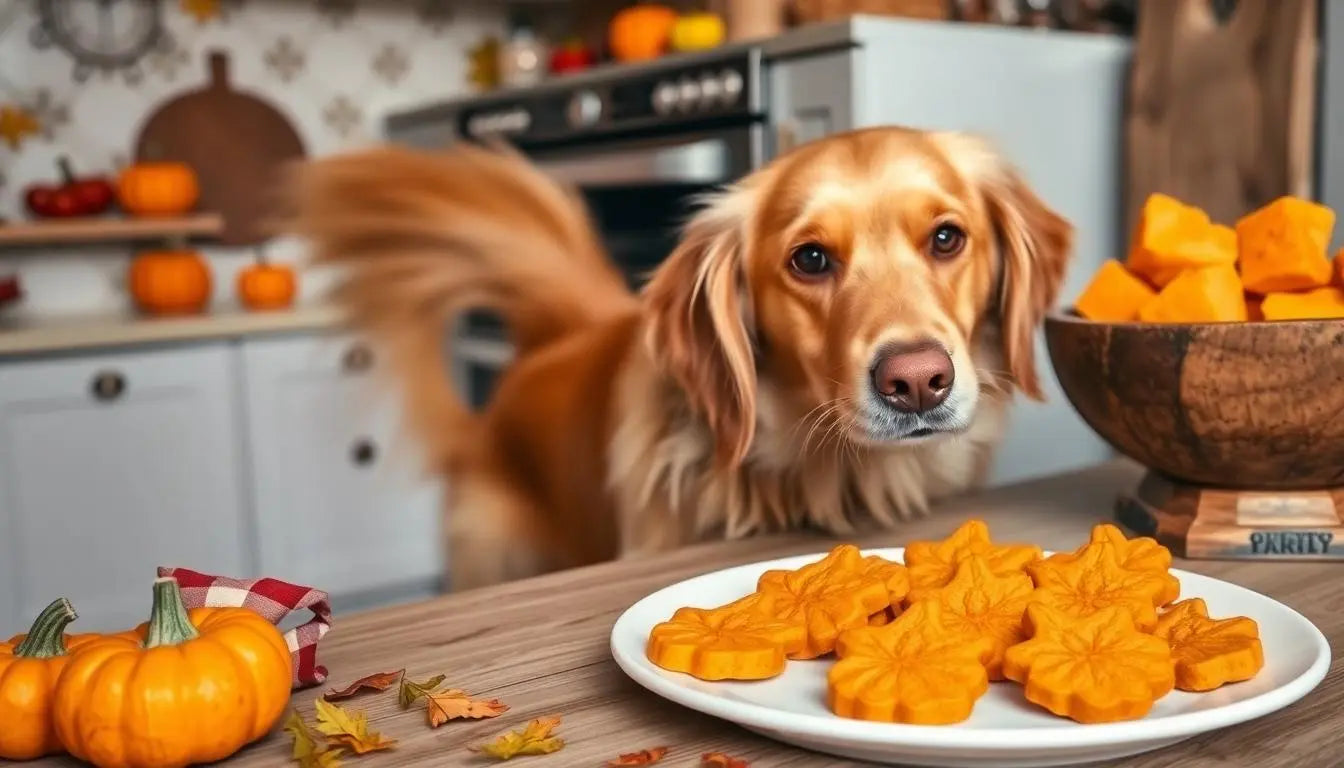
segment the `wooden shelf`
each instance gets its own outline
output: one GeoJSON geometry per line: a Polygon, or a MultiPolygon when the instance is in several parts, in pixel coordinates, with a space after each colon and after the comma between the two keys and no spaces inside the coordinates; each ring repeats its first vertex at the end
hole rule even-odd
{"type": "Polygon", "coordinates": [[[125,218],[107,217],[56,219],[0,224],[0,248],[17,248],[61,244],[135,242],[180,238],[208,238],[218,236],[223,230],[223,218],[219,214],[201,213],[177,218],[125,218]]]}

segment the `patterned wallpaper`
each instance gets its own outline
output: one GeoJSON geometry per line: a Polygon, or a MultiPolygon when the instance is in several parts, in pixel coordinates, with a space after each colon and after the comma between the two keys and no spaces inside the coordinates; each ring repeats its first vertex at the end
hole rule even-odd
{"type": "MultiPolygon", "coordinates": [[[[67,155],[77,171],[107,172],[125,163],[142,122],[161,102],[208,82],[206,52],[221,49],[229,54],[232,87],[261,96],[288,116],[311,154],[323,154],[378,141],[382,118],[389,110],[467,91],[468,52],[487,36],[503,32],[503,3],[493,0],[116,0],[116,4],[158,15],[162,29],[130,65],[89,66],[78,61],[45,31],[41,12],[54,8],[70,14],[72,26],[97,27],[96,0],[0,0],[0,217],[23,219],[22,189],[29,183],[56,179],[56,157],[67,155]]],[[[50,251],[0,258],[0,272],[18,270],[29,297],[18,310],[26,313],[95,312],[125,305],[119,281],[128,254],[50,251]]],[[[216,267],[217,300],[231,301],[232,271],[246,263],[250,255],[226,249],[207,249],[216,267]]],[[[129,44],[140,39],[139,18],[128,11],[112,15],[113,36],[129,44]]],[[[279,243],[267,255],[284,260],[299,257],[292,244],[279,243]]]]}

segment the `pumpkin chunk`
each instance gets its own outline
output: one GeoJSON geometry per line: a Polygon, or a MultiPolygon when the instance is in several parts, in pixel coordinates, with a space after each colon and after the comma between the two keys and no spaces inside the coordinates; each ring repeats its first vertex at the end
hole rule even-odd
{"type": "Polygon", "coordinates": [[[1169,572],[1172,557],[1169,550],[1151,537],[1127,538],[1121,529],[1109,523],[1100,523],[1092,528],[1088,544],[1071,553],[1058,553],[1051,556],[1050,561],[1061,564],[1077,560],[1089,545],[1109,545],[1115,548],[1117,561],[1120,568],[1127,571],[1159,573],[1163,586],[1156,599],[1158,605],[1165,605],[1177,599],[1180,594],[1180,581],[1169,572]]]}
{"type": "Polygon", "coordinates": [[[1262,310],[1266,320],[1314,319],[1338,318],[1344,317],[1344,290],[1333,287],[1324,287],[1300,293],[1271,293],[1266,295],[1262,303],[1262,310]]]}
{"type": "Polygon", "coordinates": [[[1028,572],[1038,588],[1032,594],[1031,603],[1045,605],[1065,615],[1078,619],[1087,618],[1099,611],[1114,607],[1124,609],[1130,614],[1132,623],[1146,631],[1153,627],[1157,620],[1155,607],[1170,590],[1169,574],[1163,571],[1125,568],[1115,545],[1103,540],[1090,542],[1073,554],[1056,555],[1028,566],[1028,572]]]}
{"type": "Polygon", "coordinates": [[[1148,197],[1141,211],[1126,262],[1129,271],[1160,287],[1165,286],[1186,270],[1218,265],[1233,266],[1237,257],[1237,239],[1235,231],[1228,227],[1212,223],[1205,211],[1163,194],[1153,194],[1148,197]]]}
{"type": "Polygon", "coordinates": [[[1247,311],[1243,296],[1243,286],[1233,266],[1225,264],[1184,271],[1163,288],[1159,295],[1140,309],[1139,317],[1143,322],[1162,323],[1243,322],[1247,320],[1247,311]]]}
{"type": "Polygon", "coordinates": [[[1081,620],[1039,603],[1027,608],[1027,622],[1032,639],[1006,649],[1003,670],[1006,677],[1023,684],[1025,697],[1051,712],[1087,724],[1140,718],[1149,712],[1154,702],[1172,690],[1175,681],[1170,651],[1165,640],[1137,631],[1128,611],[1118,607],[1103,609],[1081,620]]]}
{"type": "Polygon", "coordinates": [[[729,604],[713,609],[679,608],[668,621],[653,626],[645,652],[654,664],[670,671],[685,673],[704,680],[758,680],[776,676],[784,669],[787,653],[798,651],[806,645],[806,631],[800,623],[775,618],[761,608],[762,596],[754,593],[729,604]]]}
{"type": "Polygon", "coordinates": [[[1103,322],[1127,322],[1137,319],[1139,310],[1156,296],[1156,292],[1115,260],[1107,260],[1075,303],[1075,308],[1081,316],[1091,320],[1103,322]]]}
{"type": "Polygon", "coordinates": [[[1332,272],[1327,256],[1327,249],[1335,221],[1335,213],[1328,207],[1309,200],[1285,196],[1277,199],[1240,219],[1236,224],[1241,275],[1247,291],[1262,294],[1309,289],[1326,285],[1330,280],[1332,272]]]}
{"type": "Polygon", "coordinates": [[[767,598],[761,602],[761,608],[777,619],[802,625],[806,631],[806,642],[802,648],[789,652],[789,658],[804,659],[815,658],[831,652],[840,633],[847,629],[866,625],[871,615],[890,605],[888,581],[867,568],[857,546],[846,544],[835,547],[824,559],[792,571],[774,570],[763,573],[758,581],[757,591],[767,598]]]}
{"type": "Polygon", "coordinates": [[[1256,622],[1248,617],[1210,619],[1204,600],[1194,597],[1175,604],[1158,619],[1153,635],[1168,642],[1175,664],[1175,688],[1186,691],[1209,691],[1228,683],[1252,679],[1264,665],[1263,652],[1256,622]]]}
{"type": "Polygon", "coordinates": [[[915,604],[888,626],[851,629],[843,633],[837,650],[840,658],[828,672],[827,680],[828,707],[838,716],[867,720],[921,724],[943,724],[959,722],[969,717],[976,700],[988,690],[988,678],[981,659],[989,652],[991,641],[986,637],[962,631],[944,621],[938,600],[926,600],[915,604]]]}
{"type": "Polygon", "coordinates": [[[958,633],[990,639],[990,650],[985,665],[990,680],[1002,680],[1003,654],[1007,648],[1025,639],[1023,616],[1033,591],[1032,579],[1023,572],[1012,572],[999,575],[994,573],[984,558],[973,555],[960,563],[952,580],[945,586],[927,594],[921,599],[939,602],[943,623],[958,633]]]}
{"type": "Polygon", "coordinates": [[[915,541],[908,544],[904,554],[912,588],[906,602],[911,602],[949,583],[955,575],[957,567],[962,561],[972,556],[983,557],[994,574],[1019,572],[1030,563],[1040,559],[1043,551],[1036,545],[1017,544],[997,545],[990,540],[988,527],[982,520],[970,520],[963,524],[946,539],[941,541],[915,541]]]}

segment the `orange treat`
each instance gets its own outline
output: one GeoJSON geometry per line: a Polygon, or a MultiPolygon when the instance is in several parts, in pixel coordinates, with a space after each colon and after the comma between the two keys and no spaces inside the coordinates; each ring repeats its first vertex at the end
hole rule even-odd
{"type": "Polygon", "coordinates": [[[1237,240],[1235,231],[1228,227],[1212,223],[1204,211],[1167,195],[1153,194],[1148,197],[1141,211],[1125,266],[1134,274],[1159,287],[1165,286],[1185,270],[1218,265],[1234,265],[1237,257],[1237,240]]]}
{"type": "Polygon", "coordinates": [[[1003,667],[1005,677],[1025,685],[1024,697],[1055,714],[1083,723],[1097,723],[1140,718],[1149,712],[1154,702],[1172,690],[1174,681],[1172,657],[1165,641],[1135,629],[1129,613],[1121,608],[1103,609],[1080,621],[1041,604],[1033,604],[1026,610],[1031,639],[1007,649],[1003,667]]]}
{"type": "Polygon", "coordinates": [[[1249,680],[1264,666],[1263,651],[1256,622],[1248,617],[1210,619],[1203,599],[1193,598],[1176,603],[1158,619],[1153,635],[1168,642],[1175,664],[1175,688],[1186,691],[1209,691],[1228,683],[1249,680]]]}
{"type": "Polygon", "coordinates": [[[1021,571],[996,575],[982,557],[974,556],[962,561],[949,584],[928,594],[921,599],[939,602],[944,624],[956,632],[990,639],[990,652],[984,663],[990,680],[1003,679],[1002,666],[1004,650],[1025,639],[1023,616],[1033,591],[1032,579],[1021,571]]]}
{"type": "Polygon", "coordinates": [[[807,640],[803,647],[789,653],[790,658],[807,659],[824,655],[832,651],[837,637],[843,630],[866,625],[871,615],[890,605],[888,583],[869,571],[857,547],[847,544],[836,547],[823,559],[793,571],[774,570],[765,572],[758,581],[758,592],[768,599],[760,605],[778,619],[799,624],[806,629],[807,640]]]}
{"type": "Polygon", "coordinates": [[[1127,322],[1137,319],[1140,308],[1156,297],[1156,292],[1145,283],[1127,270],[1117,261],[1109,260],[1104,263],[1075,303],[1075,308],[1082,317],[1099,322],[1127,322]]]}
{"type": "Polygon", "coordinates": [[[889,606],[870,616],[868,622],[868,626],[885,626],[895,620],[899,614],[899,609],[893,606],[889,606]]]}
{"type": "Polygon", "coordinates": [[[1170,590],[1169,574],[1155,570],[1131,570],[1123,567],[1116,546],[1106,541],[1088,543],[1071,555],[1056,555],[1028,566],[1028,571],[1037,587],[1031,597],[1031,603],[1044,605],[1076,619],[1087,618],[1099,611],[1114,607],[1125,609],[1129,613],[1134,624],[1148,632],[1157,620],[1155,607],[1170,590]]]}
{"type": "Polygon", "coordinates": [[[1156,605],[1165,605],[1177,599],[1180,594],[1180,581],[1169,572],[1171,561],[1171,552],[1151,537],[1127,538],[1122,530],[1110,523],[1100,523],[1092,528],[1088,544],[1071,553],[1057,553],[1048,559],[1056,563],[1065,563],[1077,560],[1089,545],[1109,545],[1115,547],[1118,565],[1126,571],[1152,572],[1160,574],[1163,587],[1156,599],[1156,605]]]}
{"type": "Polygon", "coordinates": [[[863,574],[880,581],[887,587],[890,606],[900,606],[910,588],[909,577],[906,567],[900,563],[887,560],[875,555],[864,557],[862,562],[863,574]]]}
{"type": "Polygon", "coordinates": [[[651,630],[646,649],[647,657],[656,665],[670,671],[686,673],[703,680],[755,680],[773,677],[783,671],[787,654],[803,648],[806,641],[805,629],[795,622],[777,619],[762,611],[762,595],[753,594],[716,609],[679,608],[669,621],[658,624],[651,630]]]}
{"type": "Polygon", "coordinates": [[[1324,287],[1300,293],[1271,293],[1266,295],[1262,303],[1262,311],[1266,320],[1315,319],[1337,318],[1344,317],[1344,290],[1333,287],[1324,287]]]}
{"type": "Polygon", "coordinates": [[[991,542],[987,525],[981,520],[969,520],[943,541],[913,541],[907,546],[904,557],[912,586],[906,602],[918,599],[929,592],[947,585],[954,576],[958,565],[968,557],[979,556],[985,559],[993,573],[1002,574],[1021,571],[1027,564],[1040,559],[1042,552],[1038,546],[1021,544],[996,545],[991,542]]]}
{"type": "Polygon", "coordinates": [[[1308,200],[1284,196],[1241,218],[1236,224],[1242,281],[1248,291],[1263,294],[1310,289],[1326,285],[1330,281],[1332,272],[1327,256],[1327,249],[1336,216],[1330,208],[1308,200]]]}
{"type": "Polygon", "coordinates": [[[828,707],[838,716],[868,720],[920,724],[951,724],[968,718],[976,700],[988,690],[988,678],[981,660],[989,649],[990,639],[961,631],[943,621],[940,602],[926,599],[914,605],[888,626],[855,628],[844,633],[838,651],[841,657],[829,670],[827,678],[828,707]]]}
{"type": "Polygon", "coordinates": [[[1247,318],[1243,288],[1235,268],[1231,265],[1220,265],[1184,271],[1164,287],[1158,296],[1140,309],[1139,318],[1144,322],[1159,323],[1244,322],[1247,318]]]}

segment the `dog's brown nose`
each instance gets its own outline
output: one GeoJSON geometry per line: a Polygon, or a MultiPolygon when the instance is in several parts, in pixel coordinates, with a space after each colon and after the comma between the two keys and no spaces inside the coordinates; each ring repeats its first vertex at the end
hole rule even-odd
{"type": "Polygon", "coordinates": [[[913,413],[921,413],[932,409],[944,402],[951,389],[954,379],[954,366],[948,353],[938,344],[922,344],[917,346],[883,353],[872,371],[873,384],[878,394],[898,410],[913,413]]]}

